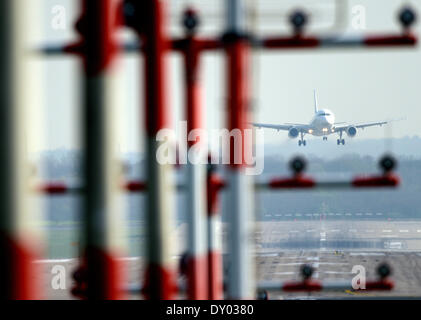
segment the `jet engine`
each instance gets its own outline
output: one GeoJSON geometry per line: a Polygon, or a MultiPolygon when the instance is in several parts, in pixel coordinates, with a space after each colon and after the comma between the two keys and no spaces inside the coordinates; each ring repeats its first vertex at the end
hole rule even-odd
{"type": "Polygon", "coordinates": [[[288,134],[289,138],[297,138],[299,134],[299,130],[297,128],[293,127],[291,129],[290,127],[288,134]]]}
{"type": "Polygon", "coordinates": [[[352,138],[353,137],[357,134],[357,130],[356,127],[350,126],[352,127],[348,127],[346,131],[347,135],[352,138]]]}

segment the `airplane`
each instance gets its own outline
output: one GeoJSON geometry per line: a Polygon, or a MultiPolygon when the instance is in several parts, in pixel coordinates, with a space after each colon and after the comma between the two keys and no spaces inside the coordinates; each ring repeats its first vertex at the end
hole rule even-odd
{"type": "MultiPolygon", "coordinates": [[[[355,137],[357,133],[357,129],[362,129],[373,126],[381,126],[395,120],[377,122],[354,124],[347,124],[344,122],[335,123],[335,117],[333,111],[326,109],[319,109],[316,90],[314,90],[314,116],[309,124],[287,123],[279,125],[273,124],[252,123],[252,125],[258,128],[269,128],[271,129],[288,131],[288,137],[294,139],[300,136],[298,143],[299,146],[306,146],[306,140],[304,140],[304,135],[309,134],[315,136],[322,136],[324,141],[327,141],[328,135],[337,133],[339,135],[339,139],[337,139],[337,145],[345,145],[345,139],[342,138],[344,132],[351,138],[355,137]]],[[[402,120],[401,118],[396,120],[402,120]]]]}

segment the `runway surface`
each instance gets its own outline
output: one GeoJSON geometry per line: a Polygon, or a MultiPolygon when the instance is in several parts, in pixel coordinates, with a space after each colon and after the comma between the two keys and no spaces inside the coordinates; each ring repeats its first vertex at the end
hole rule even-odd
{"type": "MultiPolygon", "coordinates": [[[[392,278],[396,286],[392,292],[355,292],[351,290],[341,290],[333,292],[305,293],[288,293],[277,291],[270,291],[270,299],[352,298],[421,297],[421,221],[365,220],[304,220],[296,221],[292,220],[255,222],[255,236],[256,248],[255,252],[256,272],[258,282],[267,282],[278,283],[301,279],[300,268],[303,264],[310,264],[315,269],[314,278],[320,281],[338,281],[351,283],[352,278],[356,275],[352,273],[353,266],[359,265],[365,267],[367,280],[377,279],[376,269],[379,264],[385,262],[392,267],[392,278]]],[[[71,273],[77,265],[77,259],[50,259],[37,261],[43,268],[44,291],[47,299],[72,299],[69,293],[71,285],[71,273]],[[52,290],[51,282],[53,275],[51,271],[54,265],[63,265],[66,271],[66,290],[52,290]]],[[[143,259],[139,257],[129,257],[123,259],[127,268],[127,286],[137,285],[142,280],[143,268],[143,259]]],[[[178,248],[173,259],[176,265],[178,257],[185,249],[185,224],[180,224],[173,234],[174,241],[178,243],[178,248]]],[[[223,239],[227,241],[227,226],[223,224],[223,239]]],[[[225,258],[225,268],[229,268],[229,259],[225,258]]]]}

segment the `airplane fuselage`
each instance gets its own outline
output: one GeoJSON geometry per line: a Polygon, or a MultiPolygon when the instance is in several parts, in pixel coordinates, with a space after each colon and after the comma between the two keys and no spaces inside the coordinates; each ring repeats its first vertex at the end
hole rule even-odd
{"type": "Polygon", "coordinates": [[[335,118],[333,112],[327,109],[322,109],[317,111],[317,112],[311,121],[309,125],[310,129],[308,130],[308,134],[311,134],[315,136],[325,136],[330,134],[334,132],[334,128],[335,118]]]}

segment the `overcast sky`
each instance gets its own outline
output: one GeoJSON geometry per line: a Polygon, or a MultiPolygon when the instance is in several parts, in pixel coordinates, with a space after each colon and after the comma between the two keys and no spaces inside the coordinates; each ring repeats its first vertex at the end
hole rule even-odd
{"type": "MultiPolygon", "coordinates": [[[[357,122],[381,120],[406,116],[408,120],[394,123],[393,127],[371,128],[359,132],[356,139],[414,136],[420,134],[421,102],[421,51],[417,49],[366,50],[319,50],[255,53],[253,57],[253,96],[256,121],[265,123],[308,122],[313,114],[313,88],[318,90],[320,107],[331,109],[335,114],[337,122],[357,122]]],[[[38,126],[44,129],[42,140],[31,147],[32,151],[60,148],[78,148],[80,133],[78,83],[80,63],[76,58],[55,58],[43,62],[44,104],[38,126]]],[[[122,101],[118,135],[120,150],[124,152],[140,150],[143,141],[142,92],[143,87],[139,78],[141,67],[140,59],[135,56],[125,57],[123,71],[125,99],[122,101]]],[[[388,0],[382,1],[363,0],[349,2],[347,13],[347,33],[399,32],[400,28],[396,21],[396,9],[409,1],[388,0]],[[351,24],[352,8],[356,5],[363,5],[366,11],[366,30],[354,30],[351,24]]],[[[42,38],[45,43],[64,42],[77,38],[72,29],[74,20],[78,13],[77,0],[37,0],[45,4],[39,7],[43,18],[38,21],[43,31],[42,38]],[[66,27],[62,29],[52,29],[53,9],[57,4],[66,8],[66,27]]],[[[207,54],[203,59],[203,76],[208,129],[221,127],[225,108],[224,71],[224,56],[220,54],[207,54]]],[[[190,1],[174,0],[171,6],[172,34],[180,34],[177,25],[179,12],[185,3],[200,2],[199,8],[206,13],[203,23],[203,33],[216,34],[224,27],[220,5],[223,1],[210,0],[190,1]]],[[[278,31],[286,34],[288,30],[284,23],[285,16],[280,15],[278,20],[277,13],[284,14],[289,5],[298,1],[266,1],[260,1],[262,16],[257,19],[259,34],[266,34],[278,31]]],[[[181,117],[183,80],[179,57],[173,55],[170,59],[170,104],[174,111],[173,118],[175,124],[181,117]]],[[[322,33],[333,21],[333,1],[325,0],[323,5],[315,5],[316,1],[301,1],[309,4],[314,13],[312,33],[322,33]]],[[[265,141],[269,143],[280,143],[287,139],[287,133],[265,130],[265,141]]],[[[421,12],[420,2],[412,1],[413,6],[421,12]]],[[[415,30],[420,33],[419,23],[415,30]]]]}

